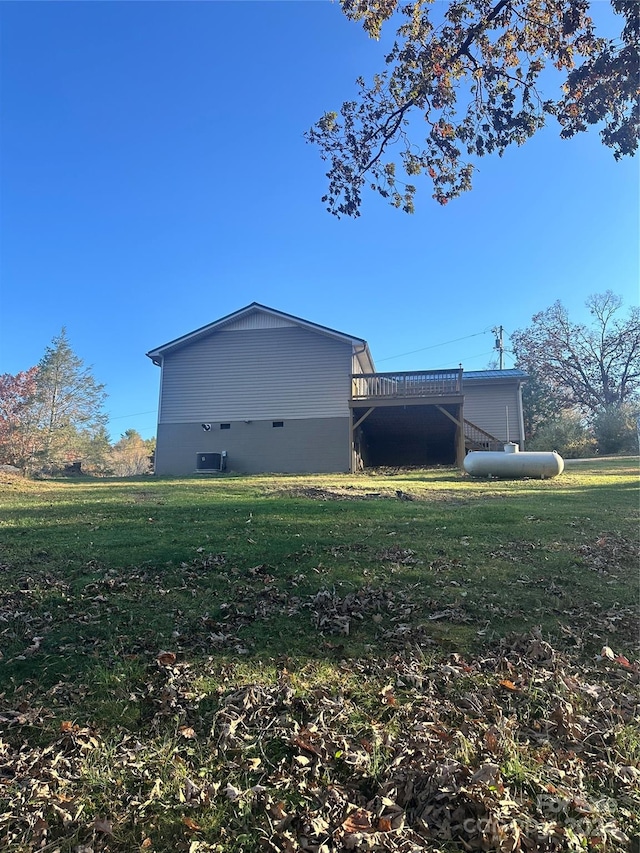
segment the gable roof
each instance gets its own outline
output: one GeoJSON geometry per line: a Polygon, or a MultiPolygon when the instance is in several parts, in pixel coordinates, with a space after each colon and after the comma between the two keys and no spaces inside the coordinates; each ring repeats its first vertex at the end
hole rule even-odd
{"type": "Polygon", "coordinates": [[[354,347],[355,354],[360,357],[371,373],[375,370],[367,342],[363,339],[317,324],[252,301],[252,303],[211,323],[149,351],[145,354],[157,365],[161,364],[162,357],[167,353],[198,340],[234,324],[240,320],[252,314],[260,313],[275,319],[285,321],[287,325],[295,325],[326,336],[349,343],[354,347]]]}

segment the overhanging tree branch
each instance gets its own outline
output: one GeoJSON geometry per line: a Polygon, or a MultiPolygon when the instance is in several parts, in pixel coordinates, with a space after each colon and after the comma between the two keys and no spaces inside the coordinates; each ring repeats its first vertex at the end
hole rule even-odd
{"type": "Polygon", "coordinates": [[[628,0],[612,0],[614,9],[626,18],[618,43],[598,37],[588,13],[590,0],[502,0],[488,7],[486,0],[445,0],[444,24],[434,29],[430,20],[431,8],[417,0],[399,9],[398,0],[373,3],[343,0],[345,14],[364,23],[365,30],[375,37],[393,13],[405,16],[383,73],[368,87],[360,80],[360,99],[344,102],[340,113],[327,113],[306,135],[307,140],[320,146],[321,156],[330,161],[329,188],[324,200],[333,214],[359,216],[362,190],[368,179],[372,188],[396,205],[412,212],[415,187],[409,184],[399,193],[401,182],[394,160],[385,161],[394,144],[404,144],[399,157],[409,178],[425,174],[433,181],[433,197],[443,204],[470,188],[474,158],[526,141],[555,114],[565,139],[600,122],[603,141],[617,157],[637,151],[640,128],[638,94],[637,8],[628,0]],[[553,65],[564,83],[561,97],[544,99],[537,85],[538,78],[553,65]],[[408,122],[412,111],[424,108],[430,131],[418,145],[408,122]]]}

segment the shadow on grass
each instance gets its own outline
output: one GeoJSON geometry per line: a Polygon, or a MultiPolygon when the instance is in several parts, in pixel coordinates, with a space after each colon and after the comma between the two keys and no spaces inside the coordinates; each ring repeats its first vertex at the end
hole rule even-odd
{"type": "MultiPolygon", "coordinates": [[[[550,631],[582,629],[586,622],[615,626],[606,614],[635,605],[637,558],[621,546],[638,530],[634,479],[607,468],[607,483],[575,477],[553,481],[463,481],[450,471],[379,478],[262,477],[183,481],[142,479],[50,484],[24,494],[0,512],[5,546],[0,595],[4,678],[40,680],[43,686],[80,676],[86,669],[124,659],[149,661],[164,647],[194,659],[216,656],[267,661],[287,656],[322,660],[364,656],[409,647],[467,649],[516,629],[538,624],[550,631]],[[325,500],[271,493],[308,482],[375,490],[375,483],[399,487],[414,500],[388,496],[325,500]],[[454,483],[465,504],[430,499],[430,491],[454,483]]],[[[620,638],[628,648],[633,642],[624,619],[620,638]]],[[[602,643],[604,634],[594,630],[594,643],[602,643]]]]}

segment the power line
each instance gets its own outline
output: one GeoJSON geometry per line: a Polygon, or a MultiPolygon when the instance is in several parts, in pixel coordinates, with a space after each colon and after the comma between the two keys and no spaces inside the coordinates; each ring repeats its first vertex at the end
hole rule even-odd
{"type": "Polygon", "coordinates": [[[462,341],[485,334],[490,330],[487,328],[480,332],[456,339],[425,347],[412,351],[380,359],[376,359],[376,363],[378,363],[406,356],[447,345],[457,342],[462,341]]]}
{"type": "Polygon", "coordinates": [[[156,410],[149,410],[149,411],[138,413],[134,413],[123,416],[111,417],[110,416],[109,421],[119,420],[132,417],[136,417],[142,415],[150,414],[154,414],[156,410]]]}
{"type": "MultiPolygon", "coordinates": [[[[474,360],[480,358],[493,354],[494,350],[492,350],[485,352],[469,356],[464,357],[459,359],[460,363],[463,364],[474,360]]],[[[450,363],[445,363],[433,366],[433,369],[438,370],[452,367],[450,363]]]]}

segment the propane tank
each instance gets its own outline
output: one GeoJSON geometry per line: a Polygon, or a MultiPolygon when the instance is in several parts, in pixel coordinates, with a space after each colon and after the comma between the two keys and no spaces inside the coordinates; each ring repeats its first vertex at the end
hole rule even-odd
{"type": "Polygon", "coordinates": [[[564,469],[564,459],[555,452],[520,452],[517,444],[510,442],[505,444],[503,452],[481,451],[471,451],[466,456],[463,465],[465,472],[474,477],[535,478],[551,478],[561,474],[564,469]]]}

